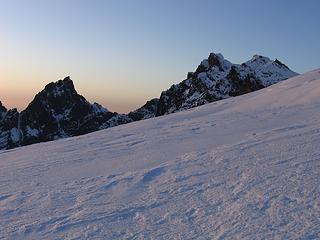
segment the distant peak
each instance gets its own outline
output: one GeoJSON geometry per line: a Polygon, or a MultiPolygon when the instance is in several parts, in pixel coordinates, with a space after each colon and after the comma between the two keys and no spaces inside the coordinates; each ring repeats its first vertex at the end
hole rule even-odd
{"type": "Polygon", "coordinates": [[[63,80],[58,81],[57,84],[60,85],[62,84],[65,88],[69,88],[74,89],[74,85],[72,79],[71,81],[70,76],[65,77],[63,80]]]}
{"type": "MultiPolygon", "coordinates": [[[[282,69],[287,70],[292,72],[293,71],[290,68],[277,59],[274,60],[274,61],[267,57],[259,55],[254,55],[251,60],[250,60],[246,62],[242,65],[249,66],[254,69],[260,68],[263,66],[273,65],[275,67],[282,69]]],[[[294,72],[292,73],[296,74],[298,74],[294,72]]]]}
{"type": "Polygon", "coordinates": [[[57,82],[52,82],[48,84],[45,86],[45,90],[48,92],[59,92],[61,93],[67,90],[69,92],[76,92],[73,82],[70,78],[69,75],[62,80],[58,80],[57,82]]]}

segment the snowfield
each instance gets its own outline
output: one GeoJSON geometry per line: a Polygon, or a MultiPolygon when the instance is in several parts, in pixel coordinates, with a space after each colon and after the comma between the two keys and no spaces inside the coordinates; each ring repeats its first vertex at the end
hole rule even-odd
{"type": "Polygon", "coordinates": [[[174,114],[132,123],[81,136],[4,151],[0,151],[0,239],[230,239],[300,239],[307,240],[320,239],[320,69],[281,82],[256,92],[216,102],[174,114]]]}

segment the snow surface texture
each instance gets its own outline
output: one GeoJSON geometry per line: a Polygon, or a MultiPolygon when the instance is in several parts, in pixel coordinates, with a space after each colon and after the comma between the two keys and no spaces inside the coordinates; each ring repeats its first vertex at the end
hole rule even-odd
{"type": "Polygon", "coordinates": [[[320,239],[320,69],[249,94],[216,102],[174,114],[132,123],[81,136],[4,151],[0,151],[0,239],[306,239],[320,239]]]}

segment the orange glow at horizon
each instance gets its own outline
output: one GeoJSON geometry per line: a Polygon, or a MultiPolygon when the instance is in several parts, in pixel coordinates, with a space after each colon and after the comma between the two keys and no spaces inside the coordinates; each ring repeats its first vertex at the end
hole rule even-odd
{"type": "MultiPolygon", "coordinates": [[[[78,93],[86,98],[90,103],[97,102],[110,111],[121,113],[127,113],[138,108],[145,104],[145,102],[151,99],[153,97],[147,98],[144,96],[134,95],[126,90],[114,87],[108,91],[105,92],[104,88],[99,88],[98,83],[97,85],[88,83],[79,83],[70,76],[74,82],[75,88],[78,93]],[[118,92],[122,92],[123,99],[119,96],[118,92]]],[[[0,93],[0,100],[4,106],[8,109],[16,108],[20,111],[24,110],[33,99],[37,93],[44,89],[45,85],[53,81],[57,81],[62,78],[58,78],[55,80],[50,80],[46,82],[42,81],[35,81],[31,79],[17,77],[18,76],[4,76],[4,74],[0,74],[0,82],[1,86],[0,93]]]]}

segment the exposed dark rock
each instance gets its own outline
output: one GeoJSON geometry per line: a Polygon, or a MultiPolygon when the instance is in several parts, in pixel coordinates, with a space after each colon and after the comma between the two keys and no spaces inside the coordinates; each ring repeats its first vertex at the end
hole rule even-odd
{"type": "Polygon", "coordinates": [[[222,72],[223,68],[223,65],[221,56],[219,56],[213,53],[210,53],[208,59],[209,64],[209,68],[211,68],[214,66],[220,67],[219,68],[222,72]]]}
{"type": "MultiPolygon", "coordinates": [[[[3,149],[12,148],[16,146],[19,146],[20,136],[21,135],[18,129],[18,124],[19,114],[17,110],[18,109],[11,109],[11,110],[3,112],[1,121],[0,122],[0,149],[3,149]]],[[[6,108],[2,108],[3,111],[6,108]]]]}
{"type": "Polygon", "coordinates": [[[138,109],[129,113],[128,116],[130,118],[134,121],[136,121],[148,118],[155,117],[157,114],[159,103],[159,99],[155,98],[146,102],[146,104],[145,105],[138,109]]]}
{"type": "Polygon", "coordinates": [[[134,121],[126,114],[118,114],[109,119],[100,126],[100,129],[104,129],[117,126],[120,125],[129,123],[134,121]]]}
{"type": "Polygon", "coordinates": [[[237,96],[252,92],[260,89],[264,88],[259,79],[256,79],[254,75],[248,75],[243,79],[238,75],[237,71],[236,71],[232,68],[229,73],[227,77],[230,81],[231,85],[231,89],[229,95],[232,96],[237,96]]]}
{"type": "Polygon", "coordinates": [[[1,121],[4,117],[7,112],[7,110],[5,106],[3,106],[1,100],[0,103],[0,123],[1,121]]]}

